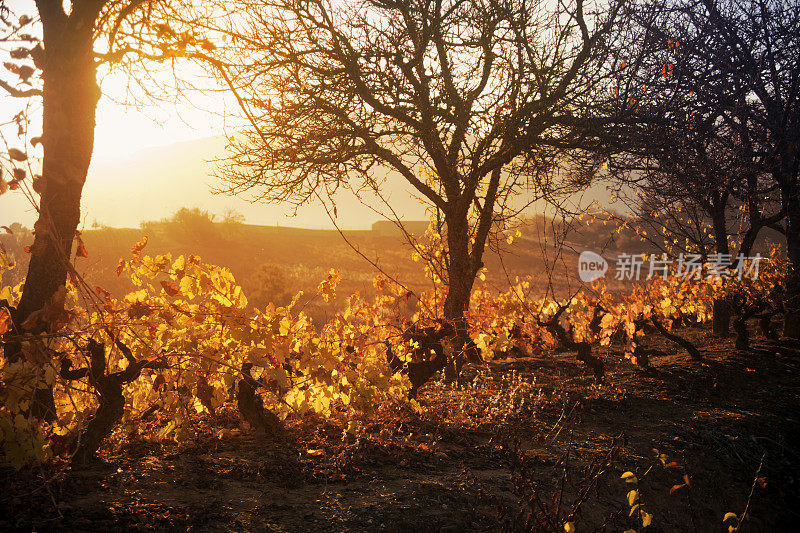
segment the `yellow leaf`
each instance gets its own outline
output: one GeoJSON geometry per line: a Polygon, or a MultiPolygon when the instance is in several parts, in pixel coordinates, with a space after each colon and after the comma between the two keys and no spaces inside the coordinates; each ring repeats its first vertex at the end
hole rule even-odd
{"type": "Polygon", "coordinates": [[[564,524],[564,529],[566,533],[574,533],[575,531],[575,526],[574,522],[568,522],[564,524]]]}
{"type": "Polygon", "coordinates": [[[639,495],[637,490],[633,490],[629,492],[628,491],[627,498],[628,502],[631,507],[637,500],[638,502],[639,495]]]}
{"type": "Polygon", "coordinates": [[[623,479],[628,483],[636,483],[639,481],[636,477],[632,472],[628,471],[621,475],[621,479],[623,479]]]}
{"type": "Polygon", "coordinates": [[[729,520],[730,519],[738,520],[738,515],[732,512],[729,512],[725,514],[723,518],[723,522],[725,522],[729,520]]]}
{"type": "Polygon", "coordinates": [[[643,511],[642,516],[642,526],[644,527],[648,527],[652,522],[652,514],[643,511]]]}

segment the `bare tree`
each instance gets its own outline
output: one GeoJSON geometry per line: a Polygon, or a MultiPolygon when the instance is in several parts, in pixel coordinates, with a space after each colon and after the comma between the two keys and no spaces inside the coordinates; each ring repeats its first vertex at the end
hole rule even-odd
{"type": "Polygon", "coordinates": [[[229,27],[232,46],[224,61],[238,66],[219,71],[236,94],[252,129],[234,142],[225,176],[233,193],[249,192],[264,201],[302,203],[317,197],[327,198],[340,187],[381,194],[382,182],[390,172],[402,177],[434,211],[445,239],[441,274],[448,288],[443,317],[456,327],[458,354],[468,341],[464,315],[492,228],[515,211],[510,202],[515,197],[529,200],[565,191],[577,182],[569,168],[599,167],[595,151],[585,149],[589,142],[588,127],[601,112],[596,99],[605,76],[606,41],[619,4],[589,14],[584,0],[569,5],[532,0],[353,0],[333,3],[325,0],[242,0],[235,5],[242,16],[229,27]]]}
{"type": "MultiPolygon", "coordinates": [[[[657,238],[654,244],[701,254],[704,259],[713,251],[722,256],[748,256],[764,227],[786,232],[782,224],[790,204],[780,199],[781,184],[774,172],[777,136],[793,135],[783,127],[774,130],[764,118],[768,107],[763,100],[775,91],[789,114],[796,113],[797,65],[768,50],[796,47],[797,37],[788,29],[797,23],[797,3],[785,9],[775,2],[675,1],[646,1],[628,12],[633,40],[621,44],[618,54],[627,60],[629,74],[619,100],[632,109],[616,126],[613,144],[620,152],[612,159],[611,172],[624,187],[632,187],[638,196],[632,200],[639,219],[657,238]],[[738,249],[731,250],[731,241],[737,243],[738,249]]],[[[726,334],[729,320],[725,302],[715,302],[714,333],[726,334]]],[[[784,175],[782,179],[790,189],[792,178],[784,175]]]]}
{"type": "MultiPolygon", "coordinates": [[[[97,67],[102,62],[123,65],[132,61],[173,61],[210,48],[210,43],[188,31],[176,32],[165,23],[173,12],[182,12],[176,2],[136,0],[74,0],[70,2],[35,0],[38,17],[27,14],[12,15],[6,1],[0,0],[0,12],[3,23],[10,31],[4,41],[13,60],[3,65],[15,76],[9,80],[0,80],[0,88],[14,98],[42,98],[42,133],[31,138],[32,145],[41,142],[44,148],[40,175],[31,186],[40,197],[30,260],[21,300],[14,314],[15,329],[8,334],[15,339],[24,323],[31,333],[46,331],[49,326],[44,312],[32,325],[28,319],[47,306],[66,281],[73,242],[79,222],[81,196],[93,152],[96,107],[101,94],[97,81],[97,67]]],[[[37,389],[32,414],[49,419],[56,415],[51,390],[37,389]]],[[[12,360],[20,356],[19,343],[10,339],[5,346],[5,355],[12,360]]],[[[10,160],[20,162],[29,159],[26,150],[17,149],[8,153],[10,160]]]]}
{"type": "MultiPolygon", "coordinates": [[[[93,50],[96,22],[105,1],[74,1],[68,14],[60,2],[41,0],[36,2],[41,26],[41,40],[29,35],[31,46],[21,47],[15,54],[20,60],[10,70],[17,74],[21,83],[30,84],[36,69],[41,69],[41,88],[24,90],[5,81],[2,86],[12,97],[42,96],[43,112],[41,141],[44,147],[41,178],[37,180],[36,189],[41,195],[40,216],[35,226],[35,236],[22,297],[14,317],[15,323],[21,324],[35,311],[42,309],[65,283],[73,239],[79,222],[81,193],[91,159],[94,137],[95,110],[99,96],[93,50]]],[[[32,407],[34,414],[51,419],[56,415],[51,392],[43,391],[32,407]]],[[[6,354],[12,361],[18,353],[13,344],[6,344],[6,354]]],[[[27,159],[27,154],[15,154],[17,160],[27,159]]],[[[19,22],[32,20],[27,16],[19,22]]]]}
{"type": "MultiPolygon", "coordinates": [[[[683,144],[667,141],[675,149],[673,161],[683,158],[694,170],[686,175],[680,188],[701,193],[694,196],[711,221],[718,252],[728,254],[726,225],[730,208],[742,207],[746,214],[740,252],[747,255],[760,230],[768,226],[785,234],[790,267],[787,282],[788,294],[784,333],[792,337],[800,336],[800,187],[798,180],[800,165],[800,67],[800,1],[751,0],[743,2],[727,0],[704,0],[696,2],[680,0],[650,4],[644,7],[658,14],[648,29],[662,52],[651,55],[651,73],[662,73],[655,94],[664,98],[658,104],[677,111],[671,116],[661,115],[665,119],[676,121],[682,130],[675,138],[683,144]]],[[[666,154],[660,161],[670,160],[666,154]]]]}

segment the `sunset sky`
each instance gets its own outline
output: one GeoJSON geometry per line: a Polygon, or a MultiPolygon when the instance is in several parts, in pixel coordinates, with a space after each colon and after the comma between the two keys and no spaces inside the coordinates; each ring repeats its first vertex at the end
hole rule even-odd
{"type": "MultiPolygon", "coordinates": [[[[193,94],[190,102],[151,102],[145,106],[120,102],[126,95],[124,75],[106,73],[98,78],[103,91],[97,110],[94,154],[82,201],[82,227],[89,230],[95,222],[116,227],[136,227],[143,221],[160,219],[169,216],[181,207],[199,207],[220,216],[229,208],[244,215],[246,222],[253,224],[333,229],[333,225],[324,209],[317,205],[306,205],[295,214],[293,206],[254,204],[249,199],[211,193],[212,187],[221,185],[215,174],[216,165],[210,161],[225,155],[225,137],[236,130],[236,108],[215,93],[208,95],[193,94]]],[[[37,215],[27,199],[18,191],[10,191],[0,198],[0,226],[18,222],[31,228],[37,215]]],[[[343,229],[366,229],[380,216],[348,194],[340,196],[337,222],[343,229]]],[[[396,208],[408,219],[424,219],[424,209],[405,189],[401,179],[388,187],[396,208]]],[[[0,102],[1,116],[12,117],[24,104],[23,100],[4,98],[0,102]]],[[[19,145],[12,129],[3,130],[11,147],[19,145]]],[[[41,109],[33,109],[32,120],[39,120],[41,109]]],[[[41,147],[32,152],[41,157],[41,147]]]]}
{"type": "MultiPolygon", "coordinates": [[[[100,65],[97,78],[103,94],[98,105],[94,156],[101,159],[130,155],[144,148],[222,134],[235,112],[219,93],[204,94],[196,93],[189,94],[180,102],[159,102],[147,97],[135,86],[129,87],[129,74],[100,65]]],[[[196,82],[208,77],[200,66],[176,62],[174,66],[147,64],[146,75],[150,80],[146,83],[151,90],[166,87],[165,94],[169,94],[176,78],[196,82]]],[[[35,21],[24,28],[26,32],[40,36],[41,31],[34,2],[30,0],[13,0],[5,2],[12,12],[12,19],[24,14],[31,15],[35,21]]],[[[25,99],[17,99],[4,95],[0,100],[0,123],[4,122],[25,105],[25,99]]],[[[10,144],[14,136],[4,131],[10,144]]],[[[104,52],[102,44],[98,43],[96,49],[104,52]]],[[[39,113],[32,113],[32,118],[38,118],[39,113]]],[[[8,61],[7,55],[1,60],[8,61]]]]}
{"type": "MultiPolygon", "coordinates": [[[[320,206],[306,205],[294,216],[292,206],[270,206],[249,203],[247,199],[212,195],[209,189],[220,182],[214,178],[215,166],[207,161],[224,155],[224,139],[211,142],[211,138],[231,134],[245,125],[231,96],[213,90],[184,93],[181,99],[158,101],[143,95],[140,88],[128,85],[129,79],[126,73],[102,67],[97,77],[103,94],[97,107],[94,154],[82,202],[83,225],[87,230],[94,222],[120,227],[136,227],[143,221],[164,218],[181,207],[199,207],[220,215],[229,208],[242,213],[248,223],[316,228],[333,228],[328,216],[320,206]]],[[[178,80],[189,80],[203,88],[213,86],[199,66],[176,63],[174,71],[168,66],[148,65],[149,88],[157,94],[159,84],[167,87],[163,94],[175,94],[170,88],[178,80]]],[[[12,191],[0,198],[0,226],[18,222],[31,227],[36,220],[36,212],[20,191],[12,191]]],[[[362,206],[348,193],[338,200],[341,227],[350,229],[365,228],[380,218],[371,208],[362,206]]],[[[387,184],[395,210],[408,220],[425,218],[424,208],[408,192],[408,185],[403,182],[387,184]]],[[[0,101],[0,123],[8,120],[25,105],[26,100],[4,97],[0,101]]],[[[29,136],[40,135],[41,107],[31,108],[29,136]]],[[[1,129],[9,147],[23,148],[16,137],[15,125],[1,129]]],[[[16,15],[35,12],[31,1],[22,0],[11,3],[16,15]]],[[[594,190],[589,197],[607,197],[604,191],[594,190]]],[[[28,153],[41,156],[41,146],[28,153]]]]}

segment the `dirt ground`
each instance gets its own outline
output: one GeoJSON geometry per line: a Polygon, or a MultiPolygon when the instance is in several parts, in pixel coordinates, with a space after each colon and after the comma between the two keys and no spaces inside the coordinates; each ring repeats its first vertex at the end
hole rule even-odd
{"type": "Polygon", "coordinates": [[[658,339],[652,339],[651,369],[642,370],[621,359],[619,348],[596,349],[608,366],[607,383],[597,386],[589,372],[568,353],[492,363],[486,367],[468,369],[459,387],[429,383],[420,393],[421,412],[397,405],[361,419],[359,429],[348,435],[345,419],[289,421],[286,439],[276,443],[239,429],[235,414],[221,414],[217,420],[198,419],[199,439],[190,446],[134,441],[104,449],[102,461],[87,465],[58,466],[19,472],[1,471],[0,530],[384,531],[486,531],[523,529],[527,520],[545,530],[563,531],[564,522],[573,521],[578,532],[642,530],[643,512],[653,516],[645,531],[726,531],[735,520],[723,523],[725,513],[749,514],[740,531],[791,531],[800,519],[800,393],[800,354],[795,348],[755,338],[752,352],[737,353],[731,340],[713,339],[707,331],[681,330],[704,352],[705,362],[697,362],[658,339]],[[627,493],[637,489],[640,507],[631,516],[627,493]],[[639,481],[628,484],[619,477],[631,471],[639,481]],[[228,428],[222,437],[207,427],[228,428]]]}

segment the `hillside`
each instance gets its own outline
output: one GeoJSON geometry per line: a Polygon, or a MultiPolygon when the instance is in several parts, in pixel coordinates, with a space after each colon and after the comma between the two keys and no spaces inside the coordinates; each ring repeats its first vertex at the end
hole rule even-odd
{"type": "MultiPolygon", "coordinates": [[[[227,137],[219,136],[182,142],[167,146],[146,149],[127,157],[95,158],[90,168],[81,202],[83,223],[88,227],[95,223],[118,227],[136,227],[143,221],[160,219],[185,206],[199,206],[217,214],[232,209],[242,214],[247,222],[254,224],[309,227],[314,228],[334,228],[321,204],[309,201],[296,209],[289,204],[271,205],[255,201],[251,194],[239,197],[214,193],[215,189],[224,188],[224,184],[219,178],[219,165],[216,161],[226,156],[227,137]]],[[[372,209],[380,209],[382,204],[373,197],[364,195],[365,206],[351,192],[343,190],[336,196],[338,226],[349,229],[366,229],[381,217],[372,209]]],[[[408,219],[424,219],[424,208],[408,190],[403,180],[388,174],[382,192],[397,213],[408,219]]],[[[0,226],[19,222],[31,227],[35,219],[35,213],[21,193],[12,191],[0,198],[0,226]]]]}
{"type": "MultiPolygon", "coordinates": [[[[82,237],[90,257],[75,259],[76,270],[83,275],[91,286],[100,286],[119,296],[133,288],[113,273],[120,258],[129,257],[131,245],[147,234],[149,241],[144,253],[153,255],[170,253],[174,256],[193,253],[207,262],[229,268],[243,288],[251,303],[260,307],[271,301],[280,304],[285,303],[300,289],[312,293],[331,267],[338,269],[342,276],[339,293],[346,296],[358,290],[364,297],[374,294],[372,279],[379,271],[352,249],[343,236],[386,273],[404,284],[416,293],[432,286],[424,277],[422,265],[411,260],[411,247],[401,236],[369,231],[347,231],[340,235],[337,231],[240,224],[214,223],[206,227],[192,230],[173,224],[161,222],[145,224],[146,230],[126,228],[104,228],[84,231],[82,237]]],[[[485,283],[492,289],[506,289],[510,280],[533,276],[537,290],[547,290],[546,265],[555,263],[557,288],[564,286],[568,275],[576,274],[577,254],[570,250],[562,250],[560,258],[547,246],[529,239],[519,239],[511,245],[503,243],[506,249],[501,259],[498,253],[488,250],[484,261],[488,270],[485,283]]],[[[33,241],[29,234],[0,235],[0,242],[18,264],[11,281],[22,282],[28,257],[23,249],[33,241]]],[[[316,319],[333,308],[310,309],[316,319]]]]}
{"type": "MultiPolygon", "coordinates": [[[[90,167],[81,203],[83,225],[90,227],[95,223],[117,227],[137,227],[141,222],[160,219],[185,206],[197,206],[215,213],[234,210],[242,214],[249,224],[335,229],[328,215],[319,202],[306,202],[298,208],[287,203],[277,205],[258,202],[257,190],[237,196],[214,192],[225,187],[218,162],[226,156],[227,136],[214,136],[141,150],[129,156],[95,157],[90,167]]],[[[371,195],[362,193],[360,199],[344,188],[336,195],[337,213],[336,221],[340,228],[365,230],[389,213],[382,201],[371,195]]],[[[427,218],[424,207],[404,179],[390,172],[375,171],[385,180],[381,187],[383,197],[391,203],[392,211],[405,220],[422,220],[427,218]]],[[[36,214],[21,191],[11,191],[0,197],[0,226],[18,222],[30,227],[35,222],[36,214]]],[[[604,184],[596,184],[573,199],[574,204],[587,205],[595,201],[609,208],[615,204],[604,184]]],[[[357,188],[358,180],[352,179],[349,183],[357,188]]]]}

